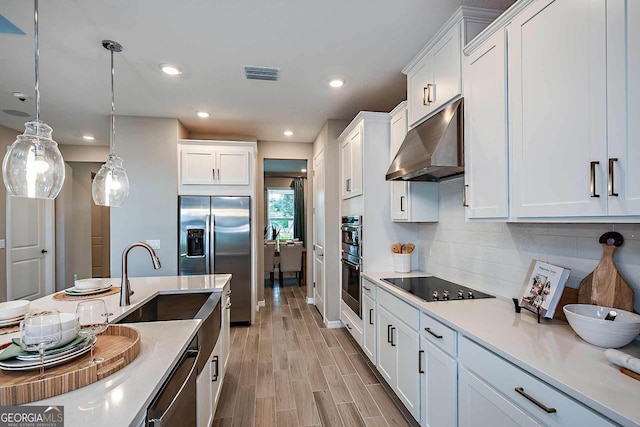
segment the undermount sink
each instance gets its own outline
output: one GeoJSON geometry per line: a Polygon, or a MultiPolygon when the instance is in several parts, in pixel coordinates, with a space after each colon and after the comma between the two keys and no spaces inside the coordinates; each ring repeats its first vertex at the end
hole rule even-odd
{"type": "Polygon", "coordinates": [[[209,316],[215,305],[216,301],[211,301],[211,304],[206,304],[214,293],[183,293],[159,294],[114,323],[131,323],[161,321],[197,319],[203,319],[209,316]]]}

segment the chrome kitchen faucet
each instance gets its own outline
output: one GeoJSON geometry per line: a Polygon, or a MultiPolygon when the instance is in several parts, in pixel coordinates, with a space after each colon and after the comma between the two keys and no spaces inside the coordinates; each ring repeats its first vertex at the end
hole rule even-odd
{"type": "Polygon", "coordinates": [[[124,250],[122,256],[122,274],[120,294],[120,306],[122,307],[130,305],[130,295],[134,294],[131,289],[128,277],[128,252],[135,247],[142,247],[148,250],[151,256],[154,269],[156,270],[161,268],[161,264],[153,248],[146,243],[140,242],[136,242],[128,245],[124,250]]]}

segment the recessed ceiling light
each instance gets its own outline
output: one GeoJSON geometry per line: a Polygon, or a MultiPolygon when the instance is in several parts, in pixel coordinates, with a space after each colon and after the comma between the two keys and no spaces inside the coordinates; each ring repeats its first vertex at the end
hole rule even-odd
{"type": "Polygon", "coordinates": [[[293,131],[289,130],[286,130],[282,133],[286,136],[288,136],[288,137],[293,135],[293,131]]]}
{"type": "Polygon", "coordinates": [[[329,81],[329,85],[334,88],[337,88],[341,87],[345,84],[345,80],[341,78],[333,78],[329,81]]]}
{"type": "Polygon", "coordinates": [[[94,141],[95,139],[95,137],[91,135],[83,135],[83,139],[89,141],[94,141]]]}
{"type": "Polygon", "coordinates": [[[165,64],[160,64],[160,67],[163,72],[169,75],[178,75],[182,74],[182,70],[178,67],[174,65],[163,63],[165,64]]]}
{"type": "Polygon", "coordinates": [[[308,170],[304,168],[300,170],[302,171],[300,172],[306,173],[307,171],[308,170]]]}
{"type": "Polygon", "coordinates": [[[202,111],[197,111],[196,113],[198,117],[202,118],[206,118],[210,117],[210,114],[208,112],[202,111]]]}

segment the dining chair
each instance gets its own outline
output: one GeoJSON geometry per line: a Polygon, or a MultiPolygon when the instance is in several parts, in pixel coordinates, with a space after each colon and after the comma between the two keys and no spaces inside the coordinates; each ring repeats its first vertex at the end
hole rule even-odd
{"type": "Polygon", "coordinates": [[[276,247],[275,241],[265,241],[264,248],[264,273],[269,272],[271,285],[273,289],[274,286],[275,257],[276,247]]]}
{"type": "Polygon", "coordinates": [[[298,285],[301,286],[302,256],[302,242],[292,242],[286,243],[280,242],[280,254],[279,277],[280,284],[283,285],[283,272],[295,272],[298,280],[298,285]]]}

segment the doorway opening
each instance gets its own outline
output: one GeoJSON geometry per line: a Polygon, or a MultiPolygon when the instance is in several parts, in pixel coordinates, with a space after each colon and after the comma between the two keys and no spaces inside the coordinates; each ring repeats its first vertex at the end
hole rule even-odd
{"type": "MultiPolygon", "coordinates": [[[[93,278],[106,278],[110,277],[110,208],[96,205],[92,198],[91,203],[91,273],[93,278]]],[[[92,171],[91,176],[91,185],[96,174],[92,171]]]]}

